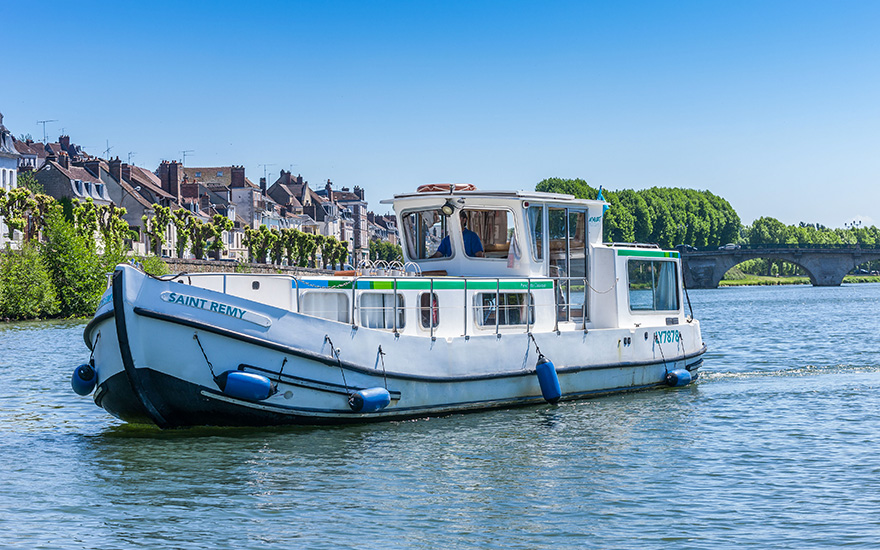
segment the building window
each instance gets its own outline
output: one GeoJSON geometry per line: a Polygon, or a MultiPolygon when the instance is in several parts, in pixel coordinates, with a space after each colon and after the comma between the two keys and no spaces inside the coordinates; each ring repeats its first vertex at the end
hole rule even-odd
{"type": "Polygon", "coordinates": [[[628,259],[628,281],[630,308],[633,311],[675,311],[679,310],[678,275],[675,261],[628,259]]]}
{"type": "Polygon", "coordinates": [[[421,327],[425,329],[436,328],[439,324],[439,315],[440,317],[438,298],[436,293],[422,293],[420,296],[419,314],[421,327]]]}
{"type": "Polygon", "coordinates": [[[308,315],[340,322],[348,323],[350,318],[349,311],[349,300],[348,295],[342,292],[332,292],[311,291],[303,293],[302,298],[301,313],[308,315]]]}
{"type": "Polygon", "coordinates": [[[199,178],[201,178],[202,174],[201,171],[196,171],[194,177],[199,178]]]}
{"type": "Polygon", "coordinates": [[[384,329],[402,329],[405,325],[405,317],[404,300],[402,295],[397,294],[397,307],[395,308],[394,293],[363,293],[359,299],[360,323],[362,327],[384,329]],[[395,326],[395,310],[397,314],[397,322],[395,326]]]}
{"type": "Polygon", "coordinates": [[[479,293],[475,296],[476,304],[477,324],[480,326],[489,327],[498,325],[502,326],[523,325],[527,324],[526,311],[528,305],[528,324],[534,324],[534,297],[529,306],[529,293],[499,293],[489,292],[487,293],[479,293]]]}
{"type": "Polygon", "coordinates": [[[217,177],[222,177],[223,175],[223,171],[218,171],[217,173],[217,177]]]}

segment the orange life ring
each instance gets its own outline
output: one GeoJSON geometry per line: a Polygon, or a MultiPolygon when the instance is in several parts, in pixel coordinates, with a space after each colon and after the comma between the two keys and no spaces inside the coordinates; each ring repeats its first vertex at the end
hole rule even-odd
{"type": "Polygon", "coordinates": [[[444,192],[467,191],[475,191],[477,188],[472,184],[460,184],[441,183],[439,184],[430,184],[422,185],[417,188],[417,192],[444,192]]]}

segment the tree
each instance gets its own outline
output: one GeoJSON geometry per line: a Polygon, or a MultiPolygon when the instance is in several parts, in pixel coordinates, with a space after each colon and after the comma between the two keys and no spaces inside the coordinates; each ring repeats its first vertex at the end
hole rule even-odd
{"type": "Polygon", "coordinates": [[[213,239],[209,244],[208,249],[214,252],[220,252],[226,248],[222,238],[223,232],[231,231],[234,227],[234,221],[220,214],[214,214],[212,218],[212,224],[215,230],[215,234],[213,239]]]}
{"type": "Polygon", "coordinates": [[[384,261],[386,262],[403,261],[402,248],[398,245],[394,245],[386,241],[374,240],[370,242],[369,252],[371,261],[384,261]]]}
{"type": "Polygon", "coordinates": [[[192,211],[182,208],[173,211],[173,215],[171,221],[175,227],[176,231],[176,240],[175,247],[178,258],[183,258],[189,240],[188,227],[189,220],[193,215],[192,211]]]}
{"type": "Polygon", "coordinates": [[[205,259],[207,251],[218,251],[223,249],[223,243],[221,238],[223,231],[228,231],[234,226],[234,222],[226,217],[216,213],[209,222],[205,222],[193,215],[187,216],[185,228],[190,244],[192,252],[196,259],[205,259]]]}
{"type": "Polygon", "coordinates": [[[0,252],[0,316],[13,319],[28,319],[56,315],[59,307],[55,288],[40,252],[34,244],[28,242],[18,251],[0,252]]]}
{"type": "Polygon", "coordinates": [[[166,242],[166,236],[169,224],[173,222],[173,217],[170,207],[165,207],[155,203],[152,206],[154,214],[150,219],[146,215],[142,216],[144,231],[150,240],[151,248],[156,255],[161,255],[162,248],[166,242]]]}
{"type": "Polygon", "coordinates": [[[296,265],[296,259],[298,240],[297,234],[299,231],[293,228],[285,228],[280,230],[281,236],[281,242],[288,265],[292,266],[296,265]]]}
{"type": "Polygon", "coordinates": [[[90,315],[94,313],[100,298],[106,287],[106,272],[101,260],[95,251],[94,243],[76,229],[73,223],[68,221],[60,208],[49,208],[46,217],[46,241],[43,246],[43,254],[47,269],[51,276],[60,304],[60,314],[65,317],[90,315]]]}
{"type": "Polygon", "coordinates": [[[23,232],[27,225],[27,213],[37,208],[37,204],[35,200],[30,197],[30,192],[28,189],[19,187],[8,191],[0,188],[0,217],[3,217],[8,229],[7,234],[7,238],[13,240],[15,230],[23,232]]]}

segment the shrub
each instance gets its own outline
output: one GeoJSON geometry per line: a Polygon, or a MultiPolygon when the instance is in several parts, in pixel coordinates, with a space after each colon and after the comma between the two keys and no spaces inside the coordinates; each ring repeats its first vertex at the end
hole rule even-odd
{"type": "Polygon", "coordinates": [[[54,286],[38,249],[27,242],[19,251],[7,251],[0,254],[0,317],[15,319],[29,319],[57,315],[59,306],[54,286]]]}
{"type": "Polygon", "coordinates": [[[165,262],[160,257],[153,255],[147,255],[149,256],[140,257],[139,260],[145,272],[151,275],[158,276],[169,274],[170,270],[165,262]]]}
{"type": "Polygon", "coordinates": [[[108,268],[103,265],[104,261],[99,257],[90,241],[77,233],[72,223],[66,219],[60,209],[52,209],[46,216],[46,241],[43,249],[46,266],[49,270],[59,298],[61,315],[66,317],[75,316],[87,316],[93,314],[106,287],[106,275],[108,268]]]}

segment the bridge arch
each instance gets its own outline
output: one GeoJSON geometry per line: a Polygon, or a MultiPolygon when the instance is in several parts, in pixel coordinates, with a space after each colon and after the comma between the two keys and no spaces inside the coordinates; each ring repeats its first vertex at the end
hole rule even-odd
{"type": "Polygon", "coordinates": [[[682,251],[682,263],[685,281],[688,288],[717,288],[725,273],[734,266],[747,260],[759,258],[776,261],[785,261],[801,267],[807,274],[813,286],[839,286],[848,272],[857,266],[869,261],[880,260],[880,249],[863,249],[859,247],[845,248],[757,248],[748,248],[701,251],[682,251]]]}

